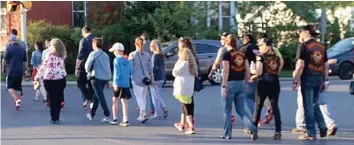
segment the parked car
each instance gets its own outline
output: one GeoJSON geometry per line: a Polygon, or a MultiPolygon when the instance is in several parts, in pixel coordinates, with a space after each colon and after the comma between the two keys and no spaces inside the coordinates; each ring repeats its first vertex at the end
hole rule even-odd
{"type": "MultiPolygon", "coordinates": [[[[199,61],[200,69],[200,73],[202,81],[208,80],[212,85],[216,85],[221,83],[221,70],[216,71],[214,74],[214,78],[215,79],[211,80],[208,79],[208,75],[216,58],[218,50],[221,46],[221,45],[220,41],[216,40],[192,40],[192,44],[193,44],[197,54],[199,61]]],[[[174,66],[178,59],[178,54],[177,56],[178,48],[178,42],[176,41],[171,41],[173,42],[169,42],[162,44],[163,48],[163,52],[165,53],[166,58],[165,63],[166,79],[169,80],[173,80],[172,71],[174,66]]]]}
{"type": "Polygon", "coordinates": [[[348,38],[340,41],[327,50],[328,59],[330,59],[334,61],[334,62],[330,64],[329,71],[330,75],[337,75],[341,78],[339,79],[347,80],[352,79],[353,74],[354,70],[354,37],[350,38],[348,38]]]}

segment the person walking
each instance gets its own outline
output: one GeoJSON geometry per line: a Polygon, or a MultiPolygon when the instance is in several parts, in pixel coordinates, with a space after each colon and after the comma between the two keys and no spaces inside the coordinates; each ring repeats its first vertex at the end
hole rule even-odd
{"type": "Polygon", "coordinates": [[[117,42],[108,50],[113,53],[114,53],[115,57],[113,64],[114,69],[113,74],[113,99],[112,109],[113,119],[109,123],[113,125],[117,125],[118,123],[118,112],[119,100],[121,100],[122,106],[122,111],[123,117],[122,121],[119,125],[124,127],[129,126],[128,117],[128,101],[131,97],[130,88],[130,77],[132,74],[132,69],[128,59],[123,57],[124,53],[124,47],[122,43],[117,42]]]}
{"type": "Polygon", "coordinates": [[[326,137],[328,129],[325,124],[324,119],[318,104],[319,95],[325,85],[325,81],[328,77],[328,69],[329,67],[327,53],[326,49],[324,45],[316,41],[315,37],[319,36],[318,34],[312,25],[306,25],[301,29],[299,40],[301,44],[298,49],[296,59],[297,59],[296,66],[294,73],[294,80],[293,87],[294,91],[300,83],[301,88],[301,92],[304,109],[304,113],[307,133],[304,135],[299,136],[299,140],[316,140],[316,132],[315,123],[317,123],[320,133],[320,137],[326,137]]]}
{"type": "Polygon", "coordinates": [[[14,100],[16,110],[19,110],[22,100],[21,101],[22,91],[22,77],[24,76],[24,72],[28,69],[26,69],[27,60],[25,48],[24,50],[17,41],[17,37],[13,35],[9,37],[9,43],[4,54],[4,58],[2,61],[2,71],[6,76],[6,87],[14,100]]]}
{"type": "MultiPolygon", "coordinates": [[[[181,37],[178,42],[178,47],[179,51],[182,51],[184,49],[188,49],[191,53],[192,54],[195,61],[197,65],[198,75],[199,73],[199,60],[196,54],[196,50],[195,50],[191,41],[191,39],[185,37],[181,37]]],[[[184,128],[190,128],[188,123],[185,123],[186,119],[185,113],[184,115],[182,112],[181,117],[181,119],[180,124],[183,128],[181,129],[180,128],[180,127],[175,125],[175,127],[179,129],[179,130],[184,130],[183,129],[184,128]]],[[[194,123],[194,91],[193,92],[192,98],[191,96],[192,101],[188,106],[190,107],[190,111],[192,118],[192,122],[194,126],[194,123]]],[[[195,82],[193,82],[193,89],[195,85],[195,82]]]]}
{"type": "Polygon", "coordinates": [[[152,58],[152,64],[154,79],[154,83],[152,91],[152,100],[155,108],[154,115],[151,119],[158,119],[167,118],[168,114],[168,111],[163,99],[162,98],[162,88],[164,83],[166,79],[165,66],[165,58],[164,54],[161,49],[161,45],[159,41],[155,39],[156,40],[152,40],[150,44],[150,48],[153,53],[152,58]]]}
{"type": "Polygon", "coordinates": [[[48,57],[49,58],[44,60],[44,61],[38,70],[37,75],[36,73],[35,80],[38,81],[42,79],[43,79],[44,86],[47,94],[47,96],[50,101],[50,114],[51,118],[50,122],[51,124],[55,124],[59,123],[61,108],[63,107],[64,97],[64,92],[66,85],[66,79],[67,73],[65,69],[65,60],[67,55],[66,49],[63,43],[60,39],[56,38],[55,38],[50,41],[51,47],[51,52],[48,57]]]}
{"type": "Polygon", "coordinates": [[[180,131],[184,131],[184,120],[186,120],[188,127],[186,131],[185,130],[185,134],[195,134],[195,131],[193,118],[194,106],[193,101],[194,87],[194,83],[195,79],[198,75],[197,62],[196,64],[195,59],[192,52],[188,48],[184,48],[179,51],[178,56],[179,54],[179,58],[174,67],[172,73],[175,78],[173,86],[174,87],[173,94],[178,101],[182,104],[182,108],[181,121],[174,124],[175,127],[180,131]]]}
{"type": "Polygon", "coordinates": [[[264,41],[267,43],[259,47],[260,51],[259,50],[260,54],[257,58],[256,67],[256,73],[258,80],[256,90],[256,104],[255,111],[253,115],[253,122],[256,126],[260,119],[261,112],[266,98],[269,98],[271,105],[271,109],[273,110],[275,119],[275,132],[272,140],[281,140],[281,118],[278,103],[280,91],[279,73],[282,69],[283,66],[280,64],[280,60],[278,56],[276,56],[272,48],[272,40],[268,39],[264,41]]]}
{"type": "Polygon", "coordinates": [[[92,108],[88,114],[87,115],[88,120],[92,120],[95,116],[98,105],[102,105],[101,106],[104,112],[105,117],[100,121],[104,123],[109,121],[110,112],[108,108],[104,94],[104,89],[106,85],[111,78],[111,72],[110,63],[106,63],[110,61],[109,56],[102,50],[103,46],[103,39],[101,38],[97,38],[97,37],[92,39],[92,47],[94,51],[91,52],[88,57],[85,63],[85,69],[87,74],[87,78],[90,82],[93,88],[94,93],[93,98],[93,103],[92,108]]]}
{"type": "Polygon", "coordinates": [[[222,88],[221,93],[224,112],[223,111],[224,117],[224,134],[220,137],[223,139],[232,139],[232,131],[231,116],[232,104],[234,104],[236,111],[240,117],[244,122],[246,128],[248,128],[251,132],[251,139],[255,141],[258,137],[256,127],[252,124],[250,115],[246,113],[244,109],[245,99],[245,93],[248,88],[249,70],[249,66],[246,55],[241,51],[237,48],[236,39],[231,33],[226,37],[225,44],[226,47],[229,51],[224,54],[222,63],[223,67],[222,88]]]}
{"type": "Polygon", "coordinates": [[[93,51],[92,44],[92,40],[94,37],[89,26],[84,26],[82,29],[82,34],[83,38],[80,40],[77,58],[76,60],[75,71],[75,75],[77,78],[77,85],[81,92],[84,103],[83,102],[82,107],[86,107],[89,103],[89,110],[93,108],[92,100],[94,93],[93,88],[90,81],[87,78],[87,74],[85,70],[85,63],[88,58],[89,54],[93,51]]]}
{"type": "MultiPolygon", "coordinates": [[[[325,123],[328,129],[327,134],[329,136],[334,136],[336,133],[338,129],[337,124],[336,124],[328,105],[327,102],[326,98],[328,90],[330,84],[328,80],[326,80],[325,85],[323,89],[324,89],[319,95],[318,101],[319,107],[324,118],[325,123]]],[[[303,100],[301,93],[301,87],[299,87],[297,93],[297,103],[298,107],[296,111],[295,121],[296,123],[296,127],[291,130],[291,133],[306,133],[306,125],[304,117],[304,113],[303,100]]]]}
{"type": "Polygon", "coordinates": [[[154,83],[152,66],[151,63],[151,59],[150,55],[146,52],[144,50],[143,45],[143,41],[144,40],[139,37],[138,36],[135,40],[135,44],[136,50],[130,53],[129,56],[129,60],[132,66],[132,70],[133,72],[131,78],[132,76],[132,83],[134,94],[137,100],[138,105],[140,109],[140,116],[136,119],[142,123],[145,123],[148,119],[148,117],[146,111],[146,103],[148,87],[154,83]]]}
{"type": "MultiPolygon", "coordinates": [[[[220,66],[221,63],[223,58],[224,54],[229,51],[225,45],[225,41],[226,37],[230,34],[227,32],[225,32],[220,35],[220,42],[222,46],[223,47],[219,48],[216,58],[214,62],[211,70],[208,76],[209,79],[212,80],[221,82],[223,80],[215,80],[219,77],[215,77],[214,79],[213,75],[220,67],[220,74],[222,69],[220,66]]],[[[232,124],[235,124],[236,120],[234,116],[234,115],[231,116],[232,124]]],[[[229,48],[231,48],[230,46],[229,48]]]]}
{"type": "Polygon", "coordinates": [[[32,80],[34,84],[34,89],[35,87],[36,94],[34,98],[34,101],[38,101],[39,94],[40,95],[42,95],[43,99],[43,101],[41,102],[46,103],[47,101],[46,93],[45,91],[43,83],[43,81],[41,78],[39,81],[35,81],[34,78],[36,76],[38,69],[42,62],[42,58],[43,46],[43,42],[36,42],[35,45],[35,51],[32,52],[31,63],[32,67],[33,65],[32,76],[32,80]]]}

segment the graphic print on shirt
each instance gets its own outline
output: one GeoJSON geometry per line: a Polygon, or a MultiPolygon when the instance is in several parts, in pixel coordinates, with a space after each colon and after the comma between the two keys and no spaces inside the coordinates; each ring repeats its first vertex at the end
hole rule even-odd
{"type": "Polygon", "coordinates": [[[244,72],[245,70],[244,64],[245,62],[246,57],[245,54],[239,51],[234,51],[230,53],[232,59],[232,63],[230,64],[231,68],[232,71],[237,72],[244,72]]]}
{"type": "Polygon", "coordinates": [[[275,55],[269,55],[267,56],[266,65],[266,69],[268,74],[273,75],[277,75],[279,71],[280,62],[278,57],[275,55]]]}
{"type": "Polygon", "coordinates": [[[310,57],[308,65],[308,69],[311,71],[315,73],[322,73],[324,70],[324,56],[325,52],[324,46],[318,43],[314,42],[307,45],[307,46],[309,50],[310,57]]]}

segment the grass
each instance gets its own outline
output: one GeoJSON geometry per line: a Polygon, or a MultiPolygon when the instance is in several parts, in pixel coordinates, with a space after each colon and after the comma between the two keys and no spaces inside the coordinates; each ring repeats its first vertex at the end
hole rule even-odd
{"type": "MultiPolygon", "coordinates": [[[[280,78],[292,77],[292,75],[293,71],[291,70],[283,70],[279,75],[280,78]]],[[[67,81],[76,81],[76,76],[73,74],[68,74],[66,78],[67,81]]],[[[5,81],[5,77],[4,74],[1,74],[1,81],[3,82],[5,81]]],[[[27,79],[28,80],[31,78],[27,79]]]]}

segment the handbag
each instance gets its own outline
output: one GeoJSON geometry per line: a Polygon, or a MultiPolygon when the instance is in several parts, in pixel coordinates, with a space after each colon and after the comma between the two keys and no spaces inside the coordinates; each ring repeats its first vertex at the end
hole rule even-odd
{"type": "Polygon", "coordinates": [[[195,76],[195,80],[194,89],[196,92],[199,92],[205,88],[203,84],[202,83],[202,82],[199,77],[195,76]]]}
{"type": "Polygon", "coordinates": [[[147,76],[146,78],[143,67],[141,60],[139,56],[139,54],[137,54],[140,64],[144,77],[142,81],[143,83],[144,84],[148,86],[151,85],[152,82],[151,79],[150,80],[147,76]]]}
{"type": "Polygon", "coordinates": [[[351,95],[354,95],[354,81],[351,81],[350,84],[349,90],[351,95]]]}

